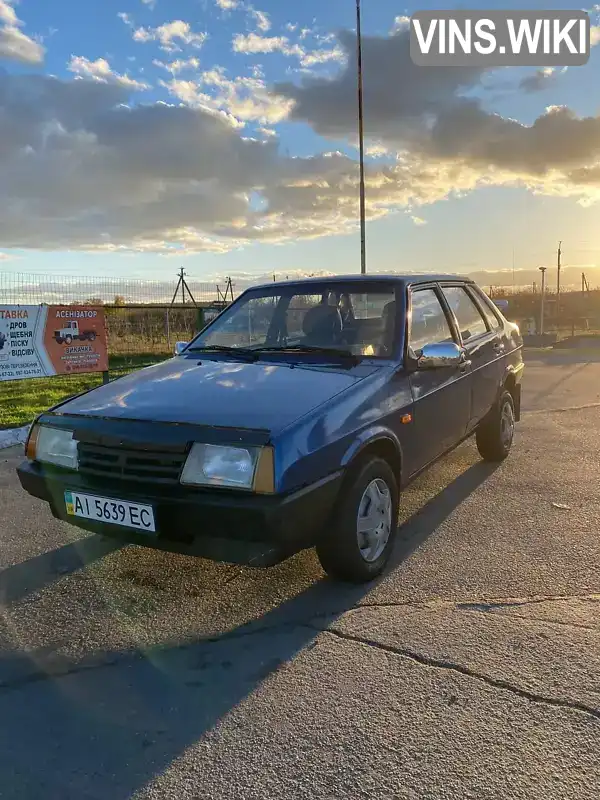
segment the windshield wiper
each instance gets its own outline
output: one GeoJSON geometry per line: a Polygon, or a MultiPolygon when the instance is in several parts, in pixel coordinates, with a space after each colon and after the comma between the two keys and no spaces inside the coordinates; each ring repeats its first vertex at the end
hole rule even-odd
{"type": "Polygon", "coordinates": [[[231,346],[212,345],[208,346],[200,346],[187,349],[184,353],[222,353],[247,360],[256,361],[257,356],[253,355],[255,351],[251,349],[231,346]]]}
{"type": "Polygon", "coordinates": [[[333,347],[324,347],[305,345],[294,345],[292,346],[264,346],[251,350],[255,353],[286,353],[313,354],[329,356],[344,360],[349,359],[358,364],[361,358],[346,349],[340,349],[333,347]]]}

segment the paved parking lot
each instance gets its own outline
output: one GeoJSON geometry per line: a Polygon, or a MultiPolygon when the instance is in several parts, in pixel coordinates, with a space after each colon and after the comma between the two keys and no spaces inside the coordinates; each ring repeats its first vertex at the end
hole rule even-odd
{"type": "Polygon", "coordinates": [[[600,548],[598,517],[600,490],[600,362],[566,357],[530,359],[525,380],[524,415],[511,459],[499,468],[484,465],[469,442],[417,481],[403,496],[400,538],[391,571],[375,585],[360,588],[336,586],[325,580],[313,553],[304,553],[269,571],[252,571],[130,547],[120,548],[53,520],[46,508],[20,491],[13,473],[21,454],[16,450],[0,451],[0,782],[0,798],[55,799],[196,798],[453,798],[597,798],[600,779],[600,548]]]}

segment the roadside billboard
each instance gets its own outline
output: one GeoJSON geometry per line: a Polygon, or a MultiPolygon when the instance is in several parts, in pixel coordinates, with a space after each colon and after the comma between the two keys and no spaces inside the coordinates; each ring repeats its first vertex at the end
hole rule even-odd
{"type": "Polygon", "coordinates": [[[0,304],[0,381],[81,373],[108,371],[108,357],[104,309],[87,306],[7,306],[0,304]]]}

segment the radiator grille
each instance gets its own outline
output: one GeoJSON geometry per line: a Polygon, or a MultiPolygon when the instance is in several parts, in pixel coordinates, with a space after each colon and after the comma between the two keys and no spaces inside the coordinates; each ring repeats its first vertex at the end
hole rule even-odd
{"type": "Polygon", "coordinates": [[[81,442],[78,446],[79,464],[79,473],[92,476],[148,483],[169,484],[177,484],[186,458],[185,453],[179,453],[139,450],[129,450],[125,448],[109,447],[81,442]]]}

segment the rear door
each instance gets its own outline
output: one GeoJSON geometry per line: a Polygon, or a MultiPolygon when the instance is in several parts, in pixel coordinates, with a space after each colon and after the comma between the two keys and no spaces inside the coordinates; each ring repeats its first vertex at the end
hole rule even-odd
{"type": "Polygon", "coordinates": [[[465,349],[471,362],[472,382],[471,417],[469,427],[473,429],[488,412],[496,400],[503,373],[503,360],[505,345],[502,339],[502,330],[500,326],[492,328],[492,320],[487,317],[474,294],[466,284],[460,285],[442,285],[442,291],[455,320],[460,334],[462,345],[465,349]]]}
{"type": "MultiPolygon", "coordinates": [[[[418,370],[410,372],[410,382],[414,400],[413,433],[415,438],[414,461],[411,472],[417,471],[457,443],[465,436],[471,413],[471,377],[469,365],[428,370],[418,370]]],[[[453,329],[451,319],[442,301],[439,288],[432,285],[425,287],[416,287],[409,292],[408,331],[407,345],[411,357],[415,357],[425,345],[454,341],[458,344],[457,332],[453,329]]]]}

